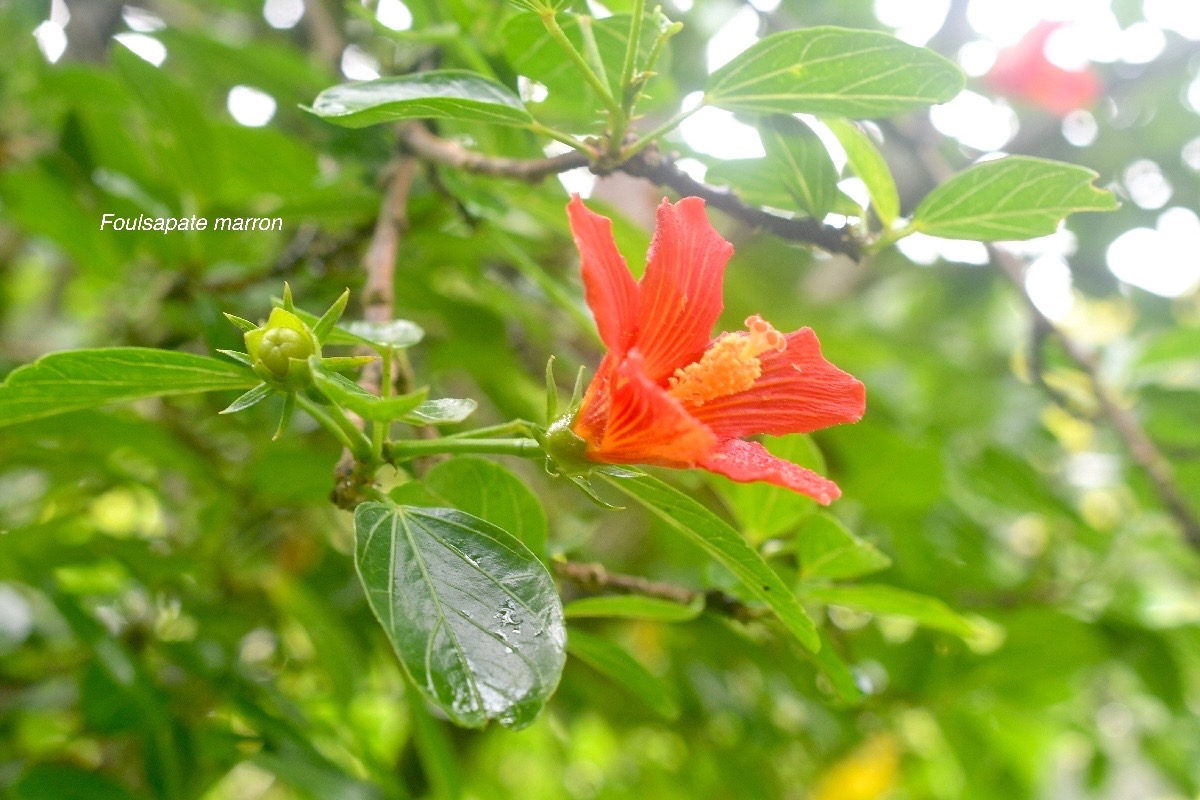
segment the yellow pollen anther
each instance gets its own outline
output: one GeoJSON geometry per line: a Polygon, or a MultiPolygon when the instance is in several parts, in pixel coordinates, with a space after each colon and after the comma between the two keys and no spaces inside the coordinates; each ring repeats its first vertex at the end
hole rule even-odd
{"type": "Polygon", "coordinates": [[[726,333],[717,338],[704,353],[700,360],[676,371],[669,381],[669,393],[685,405],[700,406],[709,401],[749,389],[761,375],[761,364],[757,356],[769,350],[783,351],[786,347],[786,337],[756,314],[745,321],[748,333],[726,333]]]}

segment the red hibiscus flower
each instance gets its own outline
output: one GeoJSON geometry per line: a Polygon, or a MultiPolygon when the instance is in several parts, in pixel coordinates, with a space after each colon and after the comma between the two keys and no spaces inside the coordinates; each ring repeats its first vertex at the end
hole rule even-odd
{"type": "Polygon", "coordinates": [[[722,309],[722,274],[734,248],[710,226],[701,198],[686,198],[675,204],[662,201],[643,279],[635,283],[612,238],[610,219],[592,213],[576,195],[568,205],[570,223],[580,255],[586,296],[607,351],[570,426],[586,445],[587,460],[610,464],[642,464],[681,468],[699,467],[741,482],[764,481],[800,492],[826,505],[841,494],[835,483],[807,469],[771,455],[762,445],[742,438],[753,435],[803,433],[860,419],[865,409],[864,385],[823,358],[816,335],[807,327],[785,336],[756,315],[746,320],[747,330],[709,338],[722,309]]]}
{"type": "Polygon", "coordinates": [[[1044,21],[1031,30],[1013,47],[1001,53],[985,78],[986,83],[995,91],[1006,96],[1029,103],[1057,116],[1064,117],[1074,110],[1093,107],[1099,99],[1103,90],[1100,80],[1090,67],[1073,70],[1065,69],[1049,61],[1045,54],[1046,43],[1054,32],[1063,27],[1066,23],[1044,21]]]}

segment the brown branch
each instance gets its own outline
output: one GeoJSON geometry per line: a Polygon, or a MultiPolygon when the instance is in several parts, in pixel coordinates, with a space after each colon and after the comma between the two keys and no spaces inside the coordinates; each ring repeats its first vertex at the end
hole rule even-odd
{"type": "MultiPolygon", "coordinates": [[[[363,258],[363,267],[367,275],[363,291],[364,318],[369,322],[384,323],[392,319],[394,311],[394,276],[400,239],[407,227],[407,201],[416,164],[412,158],[402,155],[393,160],[388,169],[388,183],[368,248],[363,258]]],[[[359,464],[350,452],[345,450],[335,468],[335,486],[332,499],[340,508],[353,508],[361,499],[361,487],[370,481],[371,476],[364,474],[365,465],[359,464]]],[[[378,394],[381,388],[381,364],[376,360],[363,369],[358,383],[367,391],[378,394]]],[[[363,421],[354,415],[350,415],[357,425],[363,427],[363,421]]]]}
{"type": "Polygon", "coordinates": [[[764,609],[746,605],[736,598],[719,591],[701,592],[665,582],[655,581],[639,576],[611,573],[601,564],[564,561],[555,561],[552,566],[558,576],[571,581],[587,591],[595,593],[615,592],[625,594],[634,594],[686,605],[690,605],[702,600],[705,610],[745,621],[756,619],[764,616],[764,609]]]}
{"type": "Polygon", "coordinates": [[[490,157],[467,149],[455,142],[438,137],[422,124],[416,123],[404,126],[401,131],[401,140],[409,152],[425,160],[473,173],[494,177],[501,177],[536,183],[549,176],[577,168],[589,166],[591,162],[586,155],[574,151],[557,156],[539,159],[517,159],[502,157],[490,157]]]}
{"type": "Polygon", "coordinates": [[[1045,324],[1045,318],[1040,315],[1031,315],[1031,326],[1027,367],[1030,380],[1063,410],[1075,419],[1091,423],[1096,421],[1098,410],[1094,408],[1086,408],[1079,402],[1049,382],[1046,376],[1044,352],[1047,341],[1056,336],[1056,332],[1052,327],[1045,324]]]}
{"type": "Polygon", "coordinates": [[[324,0],[316,0],[305,4],[304,22],[316,55],[323,64],[337,70],[341,60],[345,43],[339,22],[324,0]]]}
{"type": "Polygon", "coordinates": [[[407,227],[407,201],[415,167],[413,159],[401,155],[393,161],[389,168],[390,173],[388,184],[368,249],[363,260],[363,267],[367,274],[363,295],[364,318],[369,322],[382,323],[391,321],[394,310],[394,275],[400,238],[407,227]]]}
{"type": "Polygon", "coordinates": [[[744,203],[734,192],[697,181],[678,167],[673,161],[653,148],[648,148],[617,167],[622,172],[649,180],[659,186],[670,188],[683,196],[695,196],[703,198],[706,203],[755,228],[766,231],[784,240],[814,245],[831,253],[842,254],[857,260],[861,254],[861,243],[849,229],[831,226],[813,218],[803,217],[783,217],[744,203]]]}
{"type": "MultiPolygon", "coordinates": [[[[783,217],[744,203],[732,191],[697,181],[677,166],[673,160],[650,147],[617,166],[615,170],[651,181],[658,186],[671,189],[682,196],[696,196],[742,222],[786,240],[813,245],[832,253],[843,254],[856,259],[861,255],[861,242],[848,229],[831,226],[811,218],[799,217],[783,217]]],[[[477,174],[515,179],[535,183],[551,175],[581,167],[588,167],[599,174],[604,171],[583,153],[575,152],[541,159],[518,159],[488,156],[469,150],[454,142],[438,137],[421,124],[411,124],[402,129],[401,138],[408,151],[423,159],[477,174]]]]}

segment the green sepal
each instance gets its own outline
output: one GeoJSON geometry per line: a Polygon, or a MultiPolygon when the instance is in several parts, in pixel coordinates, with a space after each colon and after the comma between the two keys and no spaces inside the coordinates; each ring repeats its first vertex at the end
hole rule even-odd
{"type": "Polygon", "coordinates": [[[260,402],[272,393],[272,388],[265,383],[260,383],[240,396],[226,408],[219,412],[219,414],[232,414],[249,408],[260,402]]]}
{"type": "Polygon", "coordinates": [[[253,368],[253,362],[248,354],[237,351],[222,349],[218,349],[216,352],[220,353],[246,366],[253,368]]]}
{"type": "Polygon", "coordinates": [[[569,415],[573,418],[581,405],[584,389],[585,366],[580,366],[573,389],[571,403],[569,409],[569,415]]]}
{"type": "Polygon", "coordinates": [[[609,510],[624,510],[625,507],[612,504],[600,497],[595,490],[586,476],[580,475],[567,475],[566,478],[578,488],[593,502],[600,507],[609,510]]]}
{"type": "Polygon", "coordinates": [[[324,344],[335,326],[345,311],[350,297],[350,290],[347,288],[311,328],[319,343],[324,344]]]}
{"type": "Polygon", "coordinates": [[[585,475],[597,465],[587,458],[587,443],[571,429],[573,414],[568,414],[560,417],[551,424],[542,435],[539,442],[547,454],[549,462],[553,467],[552,475],[563,475],[569,477],[579,475],[585,475]]]}
{"type": "Polygon", "coordinates": [[[224,316],[235,326],[245,332],[255,330],[258,326],[253,323],[253,322],[229,313],[224,313],[224,316]]]}
{"type": "Polygon", "coordinates": [[[428,388],[422,388],[405,395],[383,398],[369,392],[344,376],[331,372],[318,359],[313,359],[309,365],[314,385],[329,400],[325,401],[350,411],[367,420],[386,422],[401,419],[426,400],[428,388]]]}
{"type": "Polygon", "coordinates": [[[319,359],[321,366],[327,370],[339,372],[363,367],[376,360],[379,356],[356,356],[354,357],[327,357],[319,359]]]}
{"type": "Polygon", "coordinates": [[[294,313],[296,309],[294,303],[291,289],[289,283],[285,281],[284,283],[283,300],[283,308],[290,313],[294,313]]]}
{"type": "Polygon", "coordinates": [[[293,416],[296,404],[295,396],[295,392],[290,392],[285,395],[283,410],[276,430],[272,437],[272,441],[278,440],[282,435],[290,423],[293,416]]]}
{"type": "Polygon", "coordinates": [[[553,369],[554,357],[552,354],[547,361],[545,372],[546,402],[546,412],[545,421],[548,426],[555,420],[558,415],[558,391],[553,369]]]}

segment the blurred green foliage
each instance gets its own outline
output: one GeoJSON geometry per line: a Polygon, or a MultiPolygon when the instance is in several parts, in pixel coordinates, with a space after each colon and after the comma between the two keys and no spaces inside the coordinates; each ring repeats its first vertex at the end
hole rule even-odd
{"type": "MultiPolygon", "coordinates": [[[[845,495],[828,513],[788,495],[687,473],[662,476],[743,530],[822,623],[823,655],[814,663],[771,622],[654,612],[567,617],[575,638],[560,687],[541,716],[525,731],[457,729],[428,708],[407,681],[355,577],[350,517],[328,503],[339,448],[301,414],[281,441],[267,441],[281,406],[275,397],[233,418],[215,415],[236,393],[142,400],[131,407],[83,411],[0,429],[0,788],[18,800],[164,798],[817,798],[1196,797],[1200,787],[1200,564],[1096,407],[1085,377],[1032,326],[1022,301],[993,268],[943,259],[921,266],[893,248],[858,264],[783,243],[713,214],[737,249],[726,284],[726,330],[756,312],[783,330],[813,326],[830,358],[869,386],[869,415],[860,423],[781,443],[797,462],[826,465],[845,495]],[[816,561],[805,547],[826,540],[838,557],[816,561]]],[[[124,344],[205,353],[242,344],[220,312],[264,316],[283,277],[309,308],[324,308],[348,285],[356,292],[394,146],[387,126],[344,131],[301,110],[340,79],[345,46],[395,75],[430,66],[481,71],[514,89],[523,62],[550,90],[542,118],[583,132],[595,103],[563,101],[571,85],[535,47],[518,47],[527,19],[499,0],[408,1],[412,28],[394,32],[360,3],[307,2],[300,25],[273,29],[257,0],[146,3],[166,27],[143,30],[167,51],[158,68],[110,37],[146,26],[117,3],[70,4],[66,55],[50,64],[30,33],[47,19],[45,3],[15,0],[0,11],[0,375],[51,350],[124,344]],[[283,216],[285,231],[176,233],[100,231],[101,216],[283,216]],[[229,91],[253,86],[276,102],[269,125],[248,128],[229,115],[229,91]]],[[[598,360],[563,211],[567,193],[553,178],[534,186],[423,165],[413,180],[397,271],[395,314],[426,329],[410,366],[434,397],[478,397],[477,424],[541,418],[543,364],[555,354],[560,381],[598,360]]],[[[1140,158],[1161,164],[1180,208],[1197,208],[1200,182],[1180,152],[1195,129],[1194,44],[1168,30],[1165,51],[1150,63],[1099,66],[1106,85],[1092,145],[1068,145],[1057,117],[1017,104],[1021,128],[1006,150],[1085,164],[1127,199],[1116,214],[1073,217],[1075,305],[1064,325],[1099,352],[1100,368],[1171,460],[1183,495],[1200,498],[1200,294],[1164,299],[1120,283],[1104,265],[1108,244],[1134,226],[1154,227],[1158,210],[1129,201],[1126,168],[1140,158]]],[[[532,464],[506,460],[436,466],[423,489],[467,510],[482,503],[462,482],[494,481],[534,550],[704,590],[734,591],[733,578],[650,513],[604,511],[532,464]]],[[[703,86],[708,40],[748,4],[714,0],[669,15],[686,23],[652,83],[649,110],[703,86]]],[[[914,140],[962,167],[979,154],[929,129],[920,115],[883,126],[883,150],[908,215],[935,182],[920,168],[914,140]]],[[[882,29],[868,2],[786,2],[758,15],[760,33],[823,24],[882,29]]],[[[650,236],[636,210],[661,191],[627,186],[606,195],[621,248],[637,271],[650,236]]],[[[523,131],[446,120],[437,129],[489,154],[540,158],[539,141],[523,131]]],[[[930,46],[951,57],[973,37],[958,2],[930,46]]],[[[1125,27],[1142,20],[1142,4],[1118,0],[1112,7],[1125,27]]]]}

